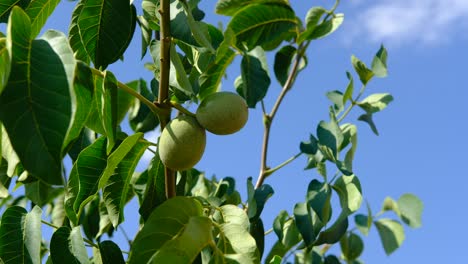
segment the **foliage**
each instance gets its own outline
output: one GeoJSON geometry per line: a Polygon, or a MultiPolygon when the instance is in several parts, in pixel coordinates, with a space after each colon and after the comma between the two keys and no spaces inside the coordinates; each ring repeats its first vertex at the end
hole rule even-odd
{"type": "Polygon", "coordinates": [[[271,125],[286,93],[291,90],[299,73],[307,67],[307,49],[311,43],[326,37],[338,29],[344,20],[344,15],[336,12],[339,1],[331,8],[312,7],[302,21],[286,0],[217,0],[215,12],[231,18],[224,31],[203,21],[204,12],[198,8],[199,0],[143,0],[141,15],[132,1],[110,0],[79,0],[71,16],[68,34],[42,28],[60,1],[54,0],[8,0],[0,5],[0,23],[7,23],[7,31],[0,34],[0,209],[2,213],[0,225],[0,263],[40,263],[47,257],[47,263],[268,263],[363,263],[359,259],[364,249],[364,237],[375,226],[387,254],[394,252],[405,239],[403,224],[416,228],[421,226],[422,202],[413,194],[403,194],[397,201],[387,197],[379,213],[373,214],[370,205],[362,213],[363,190],[353,163],[357,150],[357,124],[344,121],[356,106],[363,111],[357,120],[364,121],[378,135],[374,115],[387,107],[394,98],[388,93],[366,94],[366,87],[374,78],[387,76],[387,50],[382,45],[369,66],[353,55],[350,60],[356,75],[346,72],[349,83],[343,90],[329,91],[326,96],[330,99],[329,117],[317,124],[316,131],[299,144],[298,154],[273,168],[267,165],[267,149],[271,125]],[[265,135],[263,142],[261,170],[255,186],[251,178],[246,179],[248,197],[241,198],[232,177],[206,179],[203,172],[193,168],[179,172],[166,168],[156,152],[147,170],[136,174],[135,169],[145,150],[159,143],[145,140],[143,133],[158,128],[162,130],[175,114],[195,117],[183,104],[195,104],[219,91],[222,79],[235,57],[240,57],[240,76],[234,81],[237,92],[251,109],[262,106],[265,135]],[[318,172],[309,183],[304,200],[279,213],[273,223],[263,223],[262,210],[274,191],[273,187],[263,182],[271,175],[302,155],[308,159],[304,169],[318,172]],[[154,62],[145,64],[155,75],[149,86],[143,78],[124,84],[107,67],[123,57],[138,25],[141,29],[143,42],[141,55],[150,54],[154,62]],[[103,240],[103,234],[111,235],[125,220],[124,209],[131,199],[138,199],[141,229],[131,243],[130,252],[123,252],[112,240],[103,240]],[[272,82],[270,67],[283,89],[270,113],[266,111],[263,101],[272,82]],[[265,248],[265,226],[271,226],[278,239],[271,248],[265,248]],[[42,241],[41,224],[52,226],[55,230],[49,243],[42,241]],[[67,154],[73,161],[71,172],[65,176],[63,161],[67,154]],[[132,135],[122,132],[120,126],[127,113],[132,135]],[[25,187],[25,193],[11,190],[12,181],[25,187]],[[339,243],[341,255],[330,254],[329,249],[339,243]],[[274,65],[267,65],[266,54],[274,54],[274,65]],[[89,256],[85,246],[91,246],[93,254],[89,256]],[[392,211],[396,217],[388,218],[386,211],[392,211]]]}

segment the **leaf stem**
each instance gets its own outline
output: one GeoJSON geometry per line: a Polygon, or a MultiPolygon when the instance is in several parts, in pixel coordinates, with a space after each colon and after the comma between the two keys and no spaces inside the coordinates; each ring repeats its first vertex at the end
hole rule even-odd
{"type": "MultiPolygon", "coordinates": [[[[159,115],[161,111],[156,105],[143,96],[125,84],[120,82],[117,83],[118,88],[122,89],[122,90],[136,98],[148,107],[155,115],[159,115]]],[[[104,75],[101,71],[97,69],[91,68],[92,73],[101,77],[104,77],[104,75]]]]}
{"type": "Polygon", "coordinates": [[[267,158],[269,139],[271,129],[271,125],[278,110],[285,96],[292,86],[293,85],[298,73],[300,63],[304,56],[305,51],[310,43],[309,40],[305,45],[301,44],[298,48],[298,50],[293,66],[283,87],[281,92],[276,101],[270,113],[268,114],[264,114],[264,130],[262,146],[260,171],[255,188],[258,189],[263,183],[266,177],[272,173],[268,173],[269,168],[267,165],[267,158]]]}
{"type": "MultiPolygon", "coordinates": [[[[166,124],[170,121],[171,105],[166,102],[169,96],[170,59],[170,48],[171,44],[170,23],[170,0],[161,0],[159,12],[161,16],[160,24],[161,30],[160,62],[160,68],[159,89],[157,106],[165,110],[159,114],[161,132],[165,128],[166,124]]],[[[175,172],[165,166],[165,188],[166,196],[168,199],[176,196],[176,191],[175,172]]]]}
{"type": "Polygon", "coordinates": [[[169,101],[169,103],[172,107],[176,109],[180,112],[188,116],[195,117],[197,116],[195,115],[197,114],[193,113],[178,103],[179,102],[173,101],[169,101]]]}
{"type": "Polygon", "coordinates": [[[268,169],[265,172],[266,176],[264,177],[266,178],[273,173],[287,165],[296,159],[303,154],[302,153],[301,151],[300,153],[298,153],[282,163],[275,167],[274,168],[268,169]]]}
{"type": "Polygon", "coordinates": [[[45,224],[46,225],[55,229],[61,228],[53,224],[41,219],[41,223],[45,224]]]}
{"type": "Polygon", "coordinates": [[[366,87],[367,86],[363,85],[362,86],[359,92],[355,99],[351,100],[351,105],[349,105],[347,109],[345,111],[337,121],[337,123],[339,123],[344,120],[345,117],[347,116],[357,103],[358,100],[360,99],[364,92],[366,87]]]}

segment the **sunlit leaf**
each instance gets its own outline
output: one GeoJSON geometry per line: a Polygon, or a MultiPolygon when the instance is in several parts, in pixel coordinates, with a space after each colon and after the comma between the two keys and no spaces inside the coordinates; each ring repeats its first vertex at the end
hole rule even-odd
{"type": "MultiPolygon", "coordinates": [[[[203,216],[203,209],[200,203],[196,199],[185,197],[175,197],[168,200],[153,211],[145,223],[143,227],[137,234],[132,244],[131,250],[128,261],[129,264],[138,263],[147,263],[153,255],[159,250],[164,247],[165,244],[178,236],[189,225],[190,221],[192,225],[203,224],[207,221],[199,217],[203,216]],[[197,220],[190,220],[194,218],[197,220]]],[[[209,232],[205,232],[204,237],[208,235],[209,232]]],[[[189,230],[193,230],[192,226],[189,230]]]]}
{"type": "Polygon", "coordinates": [[[366,85],[370,79],[374,76],[374,73],[368,68],[367,67],[364,62],[363,62],[353,55],[351,58],[351,61],[354,68],[360,79],[364,86],[365,85],[366,85]]]}
{"type": "MultiPolygon", "coordinates": [[[[123,222],[124,218],[123,212],[125,205],[128,201],[127,196],[129,195],[130,187],[130,181],[133,173],[141,157],[149,145],[147,142],[141,140],[142,138],[142,134],[136,134],[124,140],[115,152],[116,152],[122,147],[132,148],[126,153],[124,158],[119,162],[113,173],[107,181],[102,183],[100,181],[100,186],[103,186],[103,198],[109,214],[109,217],[114,227],[123,222]]],[[[108,162],[108,167],[111,163],[111,159],[114,155],[110,155],[108,162]]],[[[104,180],[104,174],[101,180],[104,180]]]]}
{"type": "Polygon", "coordinates": [[[107,163],[106,147],[107,145],[105,137],[101,137],[94,142],[94,143],[83,150],[79,155],[71,170],[67,186],[65,205],[67,215],[73,223],[77,223],[78,219],[76,218],[82,203],[86,203],[85,201],[91,201],[93,196],[98,190],[99,179],[101,175],[106,167],[107,163]]]}
{"type": "Polygon", "coordinates": [[[387,107],[389,103],[393,101],[393,96],[387,93],[377,93],[375,94],[370,95],[357,104],[359,105],[358,106],[368,113],[375,113],[381,111],[387,107]]]}
{"type": "Polygon", "coordinates": [[[41,263],[40,253],[41,241],[41,218],[42,210],[37,206],[34,207],[31,212],[28,213],[24,208],[17,206],[12,206],[3,212],[0,227],[0,257],[4,262],[5,264],[24,263],[30,263],[37,264],[41,263]]]}
{"type": "Polygon", "coordinates": [[[241,48],[245,46],[249,51],[257,46],[262,46],[264,49],[271,50],[277,47],[284,39],[286,34],[296,26],[297,22],[295,14],[292,8],[287,4],[279,2],[251,4],[235,13],[227,27],[233,31],[236,37],[237,46],[241,48]]]}
{"type": "Polygon", "coordinates": [[[404,230],[401,224],[394,220],[385,218],[374,221],[374,222],[379,234],[385,251],[387,255],[389,255],[399,248],[403,242],[405,238],[404,230]]]}
{"type": "Polygon", "coordinates": [[[110,64],[118,60],[122,55],[128,46],[133,36],[136,24],[136,10],[134,6],[130,5],[128,1],[112,0],[88,0],[80,2],[72,17],[72,24],[70,30],[70,42],[75,52],[82,53],[84,48],[88,57],[90,57],[96,68],[105,69],[110,64]]]}
{"type": "Polygon", "coordinates": [[[50,253],[53,263],[75,263],[86,264],[90,263],[81,233],[80,227],[74,227],[72,230],[68,227],[61,227],[56,230],[52,236],[50,244],[50,253]]]}
{"type": "Polygon", "coordinates": [[[34,38],[38,35],[49,17],[52,13],[60,1],[61,0],[33,0],[28,6],[25,11],[31,20],[31,37],[34,38]]]}
{"type": "Polygon", "coordinates": [[[7,84],[8,79],[11,69],[11,61],[6,44],[6,38],[4,37],[0,37],[0,95],[7,84]]]}
{"type": "Polygon", "coordinates": [[[344,175],[339,177],[332,186],[339,196],[340,202],[342,208],[348,215],[356,211],[360,208],[362,200],[362,192],[361,185],[358,178],[354,175],[348,176],[344,175]]]}
{"type": "Polygon", "coordinates": [[[53,44],[55,37],[49,38],[49,36],[56,36],[60,38],[61,33],[51,32],[42,38],[34,41],[30,38],[31,29],[29,17],[18,7],[14,7],[8,25],[8,33],[7,46],[11,47],[12,64],[11,73],[8,83],[0,98],[0,118],[10,138],[10,141],[22,164],[29,173],[49,184],[59,185],[63,183],[62,172],[62,147],[69,125],[72,114],[69,74],[74,72],[74,67],[72,53],[53,44]]]}
{"type": "Polygon", "coordinates": [[[375,76],[380,77],[386,77],[388,73],[387,66],[387,55],[388,57],[387,51],[383,45],[382,45],[372,61],[372,65],[371,67],[373,72],[375,76]]]}
{"type": "Polygon", "coordinates": [[[216,61],[211,63],[206,70],[206,71],[201,74],[199,78],[200,87],[199,96],[202,101],[206,96],[212,93],[216,92],[220,86],[223,77],[227,68],[231,63],[237,54],[231,49],[227,49],[226,52],[217,56],[216,61]]]}
{"type": "Polygon", "coordinates": [[[417,228],[421,226],[421,217],[423,209],[423,203],[419,198],[412,194],[404,194],[399,198],[397,202],[400,214],[401,220],[405,223],[409,225],[410,227],[417,228]]]}

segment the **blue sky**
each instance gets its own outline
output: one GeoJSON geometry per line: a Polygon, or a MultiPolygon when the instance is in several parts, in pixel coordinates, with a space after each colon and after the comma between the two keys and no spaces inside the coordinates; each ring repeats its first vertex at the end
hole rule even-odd
{"type": "MultiPolygon", "coordinates": [[[[337,32],[325,39],[312,43],[308,52],[309,66],[299,76],[294,88],[286,97],[273,124],[268,162],[271,167],[298,153],[299,142],[307,140],[309,133],[315,133],[317,122],[327,119],[328,104],[325,93],[331,90],[343,90],[347,84],[346,71],[352,71],[350,60],[352,53],[368,64],[383,42],[389,53],[389,77],[372,80],[367,92],[390,92],[395,99],[388,108],[374,117],[381,136],[375,136],[365,124],[356,120],[359,110],[348,116],[347,121],[357,123],[359,140],[355,163],[355,172],[361,181],[364,196],[376,213],[385,197],[390,196],[396,199],[402,194],[412,192],[424,201],[423,227],[415,230],[406,228],[406,239],[401,248],[389,257],[385,255],[375,229],[364,239],[366,247],[361,259],[368,263],[459,263],[468,257],[463,241],[468,233],[465,227],[467,214],[464,205],[467,180],[462,169],[466,158],[465,149],[468,145],[465,139],[468,127],[466,122],[468,91],[467,67],[465,62],[468,58],[468,0],[356,0],[343,2],[337,11],[345,13],[345,22],[337,32]]],[[[205,155],[197,166],[209,176],[215,174],[219,177],[234,176],[245,200],[245,180],[251,175],[255,180],[259,169],[262,132],[261,109],[251,110],[247,126],[237,134],[226,136],[209,135],[205,155]]],[[[295,203],[304,201],[308,181],[320,177],[313,171],[303,171],[306,158],[300,158],[270,177],[266,182],[274,187],[276,193],[268,202],[263,214],[266,228],[270,228],[274,217],[282,208],[291,213],[295,203]]],[[[149,82],[153,75],[142,67],[151,58],[140,59],[140,33],[137,27],[135,38],[125,55],[125,63],[117,63],[109,68],[123,83],[142,77],[149,82]]],[[[45,26],[66,32],[75,2],[63,1],[45,26]]],[[[331,1],[320,0],[312,1],[290,0],[301,18],[312,5],[332,6],[331,1]]],[[[127,210],[125,227],[132,237],[136,230],[138,218],[136,203],[127,210]]],[[[237,59],[227,72],[229,78],[223,82],[222,90],[233,90],[233,81],[240,73],[237,59]]],[[[200,5],[207,14],[207,21],[214,23],[227,20],[213,14],[215,1],[205,0],[200,5]]],[[[274,80],[265,101],[270,110],[281,87],[274,80]]],[[[150,133],[146,136],[155,141],[158,133],[150,133]]],[[[118,232],[115,239],[124,243],[122,235],[118,232]]],[[[275,234],[269,234],[268,241],[273,242],[275,234]]],[[[135,0],[136,7],[140,7],[141,1],[135,0]]],[[[273,63],[273,56],[268,56],[269,63],[273,63]]]]}

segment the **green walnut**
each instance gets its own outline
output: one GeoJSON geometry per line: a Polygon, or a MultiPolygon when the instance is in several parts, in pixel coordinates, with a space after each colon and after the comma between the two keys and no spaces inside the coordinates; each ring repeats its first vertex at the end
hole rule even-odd
{"type": "Polygon", "coordinates": [[[170,169],[180,171],[192,168],[201,158],[204,152],[206,143],[206,133],[204,128],[197,122],[196,118],[188,116],[179,116],[168,123],[162,132],[160,138],[158,148],[160,158],[163,164],[170,169]]]}
{"type": "Polygon", "coordinates": [[[196,117],[198,121],[205,129],[214,134],[223,135],[231,134],[236,132],[243,128],[247,121],[248,117],[248,107],[244,99],[240,96],[231,92],[218,92],[209,95],[202,101],[197,110],[196,117]]]}

